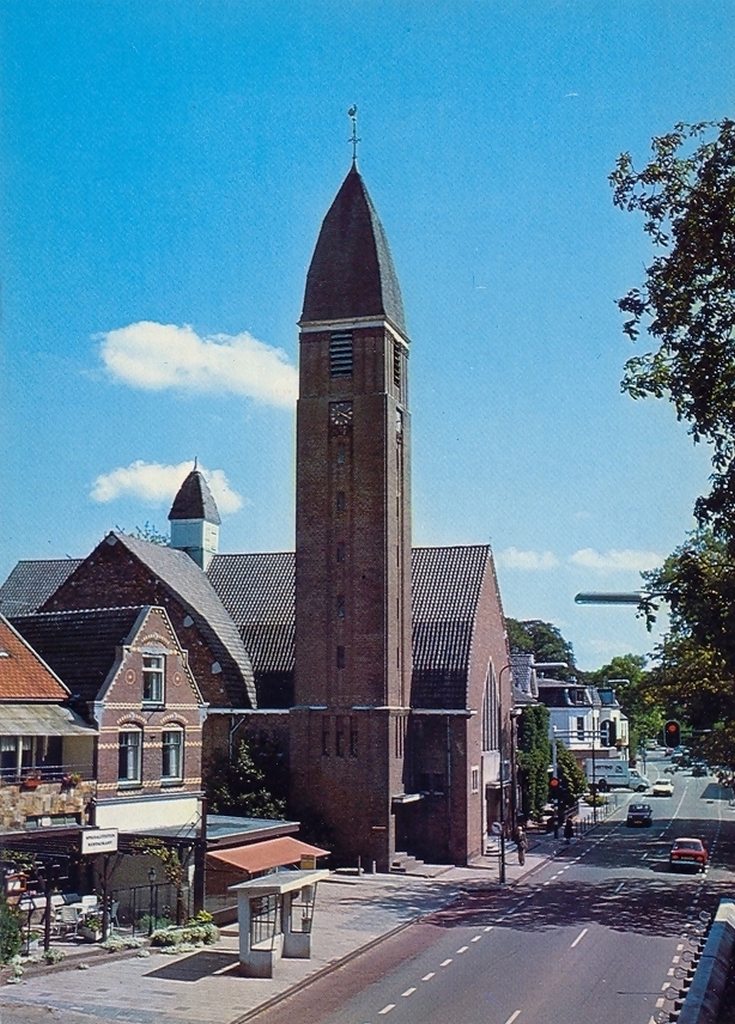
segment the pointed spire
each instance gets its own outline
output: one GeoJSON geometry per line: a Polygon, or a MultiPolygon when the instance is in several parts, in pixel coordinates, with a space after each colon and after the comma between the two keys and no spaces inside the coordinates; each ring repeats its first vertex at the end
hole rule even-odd
{"type": "Polygon", "coordinates": [[[195,467],[184,480],[175,498],[168,516],[169,521],[180,520],[202,520],[219,526],[221,521],[215,500],[203,475],[197,468],[197,462],[195,458],[195,467]]]}
{"type": "Polygon", "coordinates": [[[401,292],[385,232],[354,161],[323,222],[308,272],[301,323],[335,320],[350,320],[362,317],[385,317],[402,335],[407,336],[401,292]]]}

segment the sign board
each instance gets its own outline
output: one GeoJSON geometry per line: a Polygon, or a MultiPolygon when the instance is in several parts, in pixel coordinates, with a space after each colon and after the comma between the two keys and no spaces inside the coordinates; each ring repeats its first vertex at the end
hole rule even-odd
{"type": "Polygon", "coordinates": [[[99,829],[88,829],[82,832],[82,840],[81,851],[82,855],[92,855],[101,853],[116,852],[118,848],[118,828],[101,828],[99,829]]]}

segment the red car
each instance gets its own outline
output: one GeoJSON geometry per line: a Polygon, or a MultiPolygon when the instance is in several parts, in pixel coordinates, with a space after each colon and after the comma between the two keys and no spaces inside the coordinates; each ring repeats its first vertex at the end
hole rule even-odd
{"type": "Polygon", "coordinates": [[[708,852],[702,841],[696,838],[683,837],[675,840],[672,846],[669,856],[669,865],[671,869],[682,866],[698,868],[702,873],[707,865],[708,857],[708,852]]]}

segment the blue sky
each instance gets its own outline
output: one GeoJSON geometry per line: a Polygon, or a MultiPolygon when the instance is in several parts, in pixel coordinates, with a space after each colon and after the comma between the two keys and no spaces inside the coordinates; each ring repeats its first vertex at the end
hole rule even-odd
{"type": "Polygon", "coordinates": [[[635,403],[618,392],[623,363],[635,350],[623,336],[615,299],[641,280],[648,253],[639,219],[613,209],[607,177],[620,150],[645,161],[650,137],[677,122],[732,116],[735,7],[730,1],[539,2],[228,2],[224,0],[127,0],[58,3],[0,2],[2,136],[0,254],[3,288],[1,530],[0,578],[21,558],[85,555],[110,528],[152,523],[163,531],[173,494],[195,456],[210,477],[223,514],[221,551],[293,548],[294,408],[298,321],[306,272],[321,221],[350,163],[348,106],[359,106],[359,165],[391,242],[411,334],[414,544],[493,543],[506,614],[555,622],[574,646],[580,667],[593,669],[617,653],[649,651],[653,642],[630,608],[575,607],[577,590],[637,590],[640,569],[652,566],[676,546],[690,527],[692,500],[707,486],[707,452],[695,449],[665,403],[635,403]]]}

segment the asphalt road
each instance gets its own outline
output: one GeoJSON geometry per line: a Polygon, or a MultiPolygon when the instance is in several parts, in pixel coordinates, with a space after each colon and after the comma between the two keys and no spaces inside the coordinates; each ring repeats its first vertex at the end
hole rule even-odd
{"type": "MultiPolygon", "coordinates": [[[[620,813],[514,887],[480,886],[451,907],[429,916],[257,1017],[258,1024],[278,1024],[295,1019],[316,1024],[538,1024],[644,1024],[669,1017],[703,925],[701,918],[714,911],[721,896],[731,894],[735,861],[735,810],[728,806],[729,791],[722,791],[713,779],[677,773],[673,798],[630,797],[653,805],[654,823],[648,828],[629,828],[620,813]],[[711,864],[705,874],[672,873],[668,866],[668,848],[677,836],[700,836],[710,849],[711,864]]],[[[646,772],[653,782],[667,762],[651,757],[646,772]]]]}

